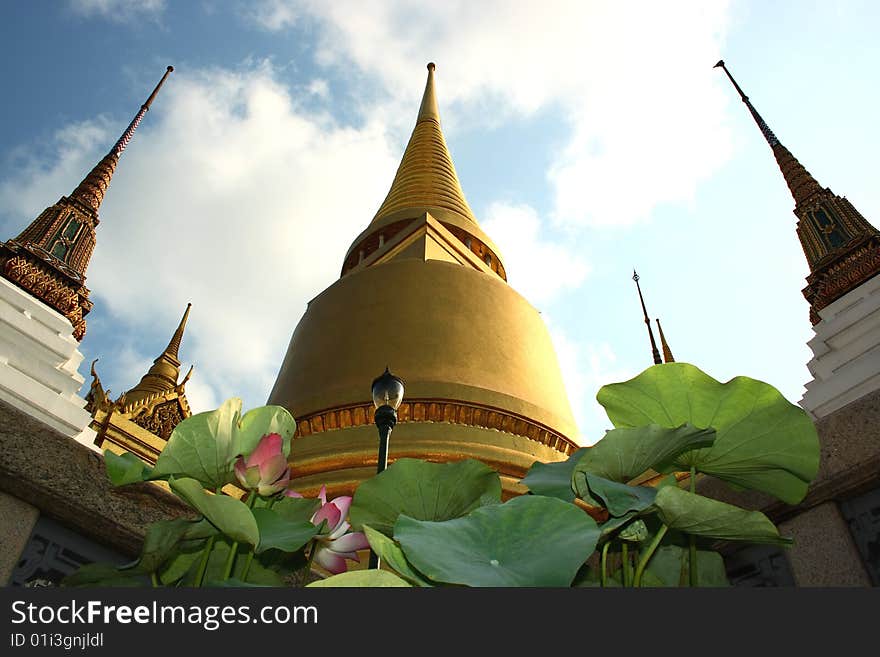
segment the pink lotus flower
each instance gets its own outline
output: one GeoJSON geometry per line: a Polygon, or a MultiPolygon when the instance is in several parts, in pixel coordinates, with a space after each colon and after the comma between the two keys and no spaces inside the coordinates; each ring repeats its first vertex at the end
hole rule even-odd
{"type": "Polygon", "coordinates": [[[241,455],[234,464],[234,471],[237,479],[244,488],[251,491],[256,490],[259,496],[269,497],[287,488],[290,477],[290,473],[287,460],[283,453],[283,442],[280,434],[272,433],[263,436],[253,451],[246,459],[241,455]]]}
{"type": "MultiPolygon", "coordinates": [[[[319,527],[326,521],[325,527],[315,538],[313,550],[315,550],[314,560],[332,574],[338,574],[347,571],[346,559],[360,561],[356,551],[368,548],[369,544],[363,532],[347,533],[351,525],[346,520],[352,501],[352,496],[340,496],[328,502],[326,498],[326,486],[322,486],[319,497],[323,505],[312,515],[311,522],[319,527]]],[[[291,497],[303,497],[298,492],[288,490],[285,494],[291,497]]]]}

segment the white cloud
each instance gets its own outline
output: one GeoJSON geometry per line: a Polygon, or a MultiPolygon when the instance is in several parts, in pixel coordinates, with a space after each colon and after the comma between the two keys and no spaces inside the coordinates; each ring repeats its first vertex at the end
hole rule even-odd
{"type": "Polygon", "coordinates": [[[263,28],[272,31],[278,31],[295,25],[300,15],[295,3],[284,0],[261,0],[256,3],[248,3],[245,7],[244,11],[249,13],[250,18],[263,28]]]}
{"type": "MultiPolygon", "coordinates": [[[[180,355],[183,361],[196,364],[189,386],[194,411],[232,396],[244,396],[246,407],[265,403],[292,332],[309,300],[337,278],[349,242],[369,223],[396,168],[399,153],[391,153],[382,125],[368,124],[358,129],[339,126],[322,113],[310,113],[296,106],[268,63],[240,71],[218,70],[179,72],[163,89],[122,158],[101,209],[96,248],[87,275],[93,298],[128,327],[132,335],[160,335],[155,343],[138,345],[142,360],[127,366],[126,385],[133,386],[170,338],[188,301],[193,305],[180,355]]],[[[102,122],[75,126],[57,134],[62,157],[48,168],[33,163],[0,189],[0,200],[29,217],[63,193],[69,192],[113,142],[128,121],[123,119],[111,133],[102,122]]],[[[122,355],[102,352],[105,368],[122,355]]]]}
{"type": "Polygon", "coordinates": [[[312,80],[307,87],[308,92],[320,98],[325,100],[329,98],[329,86],[326,80],[318,78],[312,80]]]}
{"type": "Polygon", "coordinates": [[[555,348],[574,417],[580,434],[576,441],[583,446],[591,445],[601,439],[607,430],[613,428],[604,409],[596,400],[596,395],[601,387],[607,384],[625,381],[637,375],[639,371],[631,371],[618,363],[616,354],[609,344],[579,341],[571,336],[550,318],[544,315],[555,348]]]}
{"type": "Polygon", "coordinates": [[[579,255],[568,250],[564,244],[552,241],[546,237],[546,220],[540,219],[534,209],[526,205],[513,205],[501,202],[496,202],[490,205],[481,224],[487,234],[491,235],[501,251],[510,285],[535,305],[539,306],[558,297],[560,293],[577,288],[588,274],[590,268],[579,255]]]}
{"type": "MultiPolygon", "coordinates": [[[[548,175],[554,190],[554,219],[564,225],[627,225],[644,219],[658,202],[689,202],[698,183],[711,175],[730,155],[730,137],[721,117],[730,93],[711,69],[718,57],[728,16],[727,2],[625,3],[588,2],[581,0],[451,2],[428,5],[401,0],[381,3],[274,0],[257,5],[257,12],[308,14],[320,23],[318,60],[326,65],[348,67],[352,62],[374,80],[377,75],[394,98],[381,112],[409,120],[418,90],[412,90],[413,68],[435,60],[443,116],[457,118],[452,124],[501,122],[509,112],[524,116],[544,107],[558,108],[570,129],[567,145],[559,153],[548,175]]],[[[292,21],[274,21],[277,30],[290,25],[292,21]]]]}
{"type": "Polygon", "coordinates": [[[166,0],[69,0],[69,4],[75,12],[85,16],[97,16],[118,22],[126,22],[144,17],[157,18],[164,12],[166,5],[166,0]]]}

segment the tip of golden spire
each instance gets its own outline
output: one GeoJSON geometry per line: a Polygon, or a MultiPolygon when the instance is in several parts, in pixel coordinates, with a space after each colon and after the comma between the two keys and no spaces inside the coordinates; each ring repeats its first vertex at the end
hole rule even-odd
{"type": "Polygon", "coordinates": [[[402,210],[423,210],[435,208],[453,212],[470,221],[477,222],[465,199],[441,130],[439,113],[434,86],[434,74],[435,66],[432,61],[428,66],[427,80],[415,127],[387,196],[372,222],[402,210]]]}
{"type": "Polygon", "coordinates": [[[178,353],[185,327],[192,304],[188,303],[180,323],[165,350],[155,359],[153,364],[137,385],[127,392],[127,402],[142,401],[154,393],[172,390],[178,385],[179,367],[180,363],[178,353]]]}
{"type": "Polygon", "coordinates": [[[440,121],[439,112],[434,89],[434,72],[437,66],[432,62],[427,64],[428,76],[425,89],[419,111],[417,121],[430,120],[440,121]]]}
{"type": "Polygon", "coordinates": [[[188,302],[186,309],[178,327],[177,328],[164,352],[165,355],[171,356],[176,360],[179,358],[178,353],[184,331],[188,318],[192,304],[188,302]]]}

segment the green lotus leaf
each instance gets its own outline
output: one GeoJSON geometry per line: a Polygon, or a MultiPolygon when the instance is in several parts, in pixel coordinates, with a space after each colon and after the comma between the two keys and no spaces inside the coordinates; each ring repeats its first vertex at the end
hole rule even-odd
{"type": "Polygon", "coordinates": [[[182,541],[177,548],[159,570],[159,578],[162,584],[167,586],[176,584],[182,580],[191,585],[198,563],[201,559],[207,539],[195,539],[182,541]],[[189,577],[189,581],[184,580],[189,577]]]}
{"type": "Polygon", "coordinates": [[[379,558],[382,564],[391,568],[410,583],[420,586],[429,587],[434,585],[426,579],[407,561],[400,547],[390,538],[366,525],[363,529],[373,551],[379,558]]]}
{"type": "Polygon", "coordinates": [[[271,508],[276,513],[289,522],[311,522],[311,518],[321,505],[320,499],[316,498],[294,498],[285,496],[275,501],[271,508]]]}
{"type": "Polygon", "coordinates": [[[675,467],[687,471],[693,465],[698,471],[715,476],[735,486],[763,491],[791,504],[799,502],[806,494],[808,485],[817,474],[819,462],[818,436],[814,424],[804,410],[789,402],[771,385],[742,375],[722,384],[688,363],[668,363],[652,366],[630,381],[603,386],[597,396],[615,426],[625,428],[653,424],[674,428],[689,423],[697,427],[714,428],[717,433],[713,446],[686,452],[676,459],[675,467]]]}
{"type": "Polygon", "coordinates": [[[136,563],[136,567],[143,572],[150,573],[159,571],[163,564],[173,556],[182,541],[193,538],[204,537],[217,533],[217,529],[205,520],[174,519],[156,521],[147,528],[140,557],[136,563]]]}
{"type": "MultiPolygon", "coordinates": [[[[659,586],[672,587],[687,586],[689,579],[689,564],[688,549],[674,545],[661,545],[651,557],[642,579],[642,587],[650,587],[659,586]]],[[[697,550],[697,559],[698,587],[730,587],[722,556],[716,552],[711,550],[697,550]]]]}
{"type": "Polygon", "coordinates": [[[632,486],[603,478],[588,472],[579,472],[575,473],[575,485],[579,495],[587,491],[595,498],[599,498],[611,516],[620,517],[632,511],[637,513],[649,508],[653,503],[657,492],[655,488],[647,486],[632,486]]]}
{"type": "Polygon", "coordinates": [[[477,508],[465,517],[440,522],[422,521],[401,514],[394,528],[394,537],[401,546],[407,560],[432,581],[473,586],[538,587],[569,586],[579,569],[595,548],[600,533],[595,521],[576,506],[554,498],[528,495],[515,498],[505,503],[477,508]]]}
{"type": "Polygon", "coordinates": [[[121,570],[113,565],[102,563],[92,563],[81,566],[78,570],[63,578],[60,585],[64,587],[138,587],[149,586],[149,578],[145,578],[142,573],[129,570],[121,570]]]}
{"type": "Polygon", "coordinates": [[[691,424],[670,428],[654,424],[630,428],[619,428],[608,431],[604,437],[589,449],[575,466],[574,472],[588,472],[616,482],[626,483],[651,469],[661,472],[669,471],[676,457],[686,451],[711,445],[715,438],[715,429],[700,429],[691,424]]]}
{"type": "Polygon", "coordinates": [[[282,516],[273,509],[263,508],[256,508],[251,510],[259,531],[259,543],[256,550],[258,554],[270,549],[278,549],[284,552],[294,552],[300,549],[317,534],[319,528],[308,520],[290,521],[282,516]]]}
{"type": "Polygon", "coordinates": [[[501,485],[498,473],[477,460],[471,459],[448,463],[433,463],[416,459],[403,458],[397,460],[383,472],[359,485],[355,493],[350,512],[351,525],[358,531],[366,524],[389,537],[400,513],[420,520],[439,521],[460,517],[481,506],[500,503],[501,485]]]}
{"type": "Polygon", "coordinates": [[[654,501],[660,520],[669,527],[691,535],[726,540],[738,540],[760,543],[787,545],[792,543],[791,539],[780,536],[776,527],[764,514],[758,511],[750,511],[671,486],[667,486],[658,491],[654,501]]]}
{"type": "MultiPolygon", "coordinates": [[[[279,574],[270,569],[263,566],[258,556],[251,560],[248,566],[247,576],[243,577],[244,566],[250,561],[245,557],[246,546],[238,546],[238,556],[234,561],[234,565],[229,579],[236,581],[244,581],[252,585],[282,587],[285,583],[279,574]]],[[[219,539],[215,542],[209,558],[202,585],[208,587],[222,587],[229,586],[228,581],[224,578],[226,565],[232,545],[227,539],[219,539]]],[[[192,586],[200,559],[197,559],[183,581],[192,586]]]]}
{"type": "Polygon", "coordinates": [[[310,583],[306,587],[410,587],[409,583],[392,573],[379,569],[360,570],[343,573],[310,583]]]}
{"type": "Polygon", "coordinates": [[[572,477],[575,467],[588,449],[584,447],[574,451],[566,461],[550,463],[535,462],[521,481],[532,493],[560,499],[572,503],[576,497],[572,487],[572,477]]]}
{"type": "Polygon", "coordinates": [[[234,432],[231,450],[233,454],[233,459],[239,455],[249,455],[256,447],[262,437],[268,434],[276,433],[282,436],[282,451],[285,456],[289,456],[291,439],[296,429],[296,422],[288,410],[278,405],[268,405],[249,410],[242,417],[234,432]]]}
{"type": "Polygon", "coordinates": [[[638,519],[626,526],[620,531],[619,536],[621,540],[640,543],[645,541],[649,536],[649,531],[644,521],[638,519]]]}
{"type": "Polygon", "coordinates": [[[235,456],[233,442],[233,425],[240,420],[241,399],[233,398],[226,401],[216,410],[193,415],[176,425],[167,444],[159,456],[155,468],[156,474],[168,477],[172,476],[196,479],[205,487],[212,489],[218,488],[234,480],[233,467],[235,456]]]}
{"type": "Polygon", "coordinates": [[[156,477],[155,471],[134,454],[127,452],[119,455],[109,450],[104,450],[105,467],[109,478],[113,486],[119,486],[146,481],[156,477]]]}
{"type": "Polygon", "coordinates": [[[259,542],[259,532],[257,523],[251,510],[241,501],[233,497],[221,494],[214,495],[205,491],[199,481],[189,478],[176,479],[171,478],[169,482],[171,489],[202,514],[208,520],[224,534],[233,540],[256,546],[259,542]]]}
{"type": "Polygon", "coordinates": [[[621,516],[617,517],[610,516],[608,520],[599,525],[600,533],[600,543],[604,543],[612,537],[612,534],[616,534],[617,530],[626,525],[636,517],[636,512],[629,512],[621,516]]]}

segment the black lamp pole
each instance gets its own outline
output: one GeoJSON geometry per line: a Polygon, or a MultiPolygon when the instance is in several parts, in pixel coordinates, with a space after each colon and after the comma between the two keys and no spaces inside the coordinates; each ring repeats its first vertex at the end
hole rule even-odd
{"type": "MultiPolygon", "coordinates": [[[[377,474],[383,473],[387,466],[390,434],[397,421],[397,409],[402,400],[404,389],[402,379],[390,373],[386,366],[385,372],[374,380],[371,389],[373,401],[375,407],[374,420],[379,433],[379,444],[377,462],[377,474]]],[[[380,567],[380,561],[377,555],[371,549],[369,561],[369,569],[376,569],[380,567]]]]}
{"type": "Polygon", "coordinates": [[[384,404],[377,408],[374,415],[374,421],[378,429],[379,435],[379,445],[377,465],[377,474],[383,472],[387,466],[389,440],[391,432],[397,421],[397,411],[392,407],[384,404]]]}

